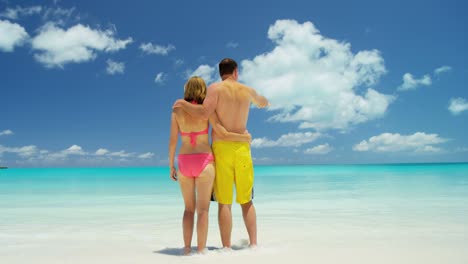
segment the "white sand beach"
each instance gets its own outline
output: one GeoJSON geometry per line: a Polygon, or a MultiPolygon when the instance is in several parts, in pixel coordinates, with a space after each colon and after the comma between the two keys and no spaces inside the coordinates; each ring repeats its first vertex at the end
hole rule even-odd
{"type": "Polygon", "coordinates": [[[209,252],[204,255],[181,256],[182,246],[180,220],[174,217],[168,217],[168,221],[151,224],[139,224],[137,221],[117,224],[113,224],[111,219],[83,224],[45,225],[25,225],[20,223],[1,233],[0,263],[17,264],[21,263],[50,264],[77,263],[97,264],[144,263],[201,263],[205,264],[252,263],[432,263],[466,263],[468,256],[466,252],[466,225],[443,227],[432,223],[414,225],[414,222],[395,219],[384,224],[365,222],[366,217],[351,216],[347,218],[329,218],[319,213],[307,214],[314,217],[301,222],[299,218],[282,217],[279,213],[272,218],[265,214],[259,212],[259,247],[255,249],[248,248],[244,227],[237,211],[235,219],[233,233],[233,251],[228,251],[221,249],[215,213],[217,209],[213,208],[208,242],[209,252]]]}

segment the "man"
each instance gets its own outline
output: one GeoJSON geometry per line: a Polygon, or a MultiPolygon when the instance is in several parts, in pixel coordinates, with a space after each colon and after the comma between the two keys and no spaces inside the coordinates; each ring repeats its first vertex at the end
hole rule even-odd
{"type": "MultiPolygon", "coordinates": [[[[241,205],[244,221],[249,237],[251,247],[257,245],[256,211],[252,201],[253,197],[253,185],[254,181],[253,166],[250,149],[250,144],[246,142],[239,142],[221,141],[213,130],[212,137],[213,141],[212,148],[215,156],[216,172],[214,187],[214,192],[218,205],[218,219],[223,247],[231,248],[232,216],[231,208],[233,195],[233,184],[236,188],[236,202],[241,205]]],[[[236,62],[228,57],[219,62],[219,71],[222,81],[211,85],[207,90],[207,95],[202,105],[195,105],[180,99],[174,104],[174,108],[181,107],[192,116],[200,118],[208,119],[210,115],[216,112],[221,124],[230,132],[245,133],[251,103],[254,103],[257,107],[262,108],[268,106],[268,101],[265,97],[260,95],[253,89],[238,82],[238,67],[236,62]]]]}

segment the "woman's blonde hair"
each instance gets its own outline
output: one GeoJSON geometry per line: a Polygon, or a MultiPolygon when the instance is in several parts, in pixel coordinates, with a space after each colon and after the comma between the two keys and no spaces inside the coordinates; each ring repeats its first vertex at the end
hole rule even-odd
{"type": "Polygon", "coordinates": [[[206,86],[205,82],[201,77],[195,76],[190,78],[187,82],[184,87],[184,99],[189,102],[195,102],[198,104],[202,104],[205,98],[206,94],[206,86]]]}

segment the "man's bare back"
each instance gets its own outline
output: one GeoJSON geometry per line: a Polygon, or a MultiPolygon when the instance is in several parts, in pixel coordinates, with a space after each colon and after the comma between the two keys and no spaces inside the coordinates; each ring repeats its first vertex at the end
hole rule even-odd
{"type": "MultiPolygon", "coordinates": [[[[250,88],[229,78],[218,83],[212,89],[217,89],[218,101],[215,110],[220,121],[226,129],[228,131],[241,134],[246,131],[247,124],[250,107],[250,103],[252,102],[250,88]]],[[[219,140],[215,133],[213,133],[213,141],[219,140]]]]}

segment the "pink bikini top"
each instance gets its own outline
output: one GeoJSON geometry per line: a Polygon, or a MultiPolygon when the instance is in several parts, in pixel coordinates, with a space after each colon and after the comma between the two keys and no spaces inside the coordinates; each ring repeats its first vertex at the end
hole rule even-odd
{"type": "Polygon", "coordinates": [[[189,136],[190,138],[190,142],[192,146],[195,146],[196,144],[196,138],[199,134],[200,135],[208,134],[209,129],[208,126],[205,130],[197,132],[180,132],[181,136],[189,136]]]}

